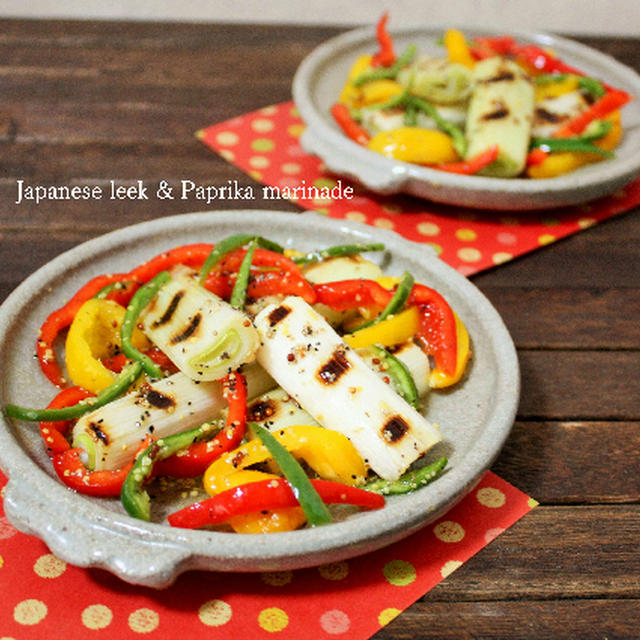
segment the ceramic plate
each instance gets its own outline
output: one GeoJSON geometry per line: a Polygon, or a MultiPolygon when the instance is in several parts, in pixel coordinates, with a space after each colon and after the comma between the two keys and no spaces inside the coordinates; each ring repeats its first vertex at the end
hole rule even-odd
{"type": "Polygon", "coordinates": [[[454,391],[432,392],[426,404],[426,415],[441,426],[445,441],[428,454],[429,461],[444,454],[449,457],[449,470],[436,482],[409,495],[390,498],[383,510],[360,513],[325,527],[265,535],[250,535],[172,528],[163,522],[167,513],[183,505],[179,489],[152,503],[153,522],[138,521],[126,515],[118,500],[89,498],[70,491],[59,482],[42,447],[37,425],[2,418],[0,429],[0,465],[9,478],[5,491],[6,515],[18,529],[39,536],[58,557],[74,565],[106,568],[129,582],[159,587],[170,584],[180,572],[190,569],[225,571],[270,571],[305,567],[361,555],[403,538],[439,516],[473,487],[498,453],[513,423],[519,396],[519,370],[514,347],[501,319],[486,298],[465,278],[437,258],[430,248],[407,241],[394,233],[351,222],[332,220],[313,213],[297,214],[260,211],[231,211],[179,215],[128,227],[84,243],[54,259],[22,283],[0,308],[0,361],[4,362],[0,404],[14,403],[26,406],[45,406],[54,395],[54,388],[44,378],[33,355],[37,330],[48,313],[59,306],[90,277],[102,273],[124,271],[171,247],[187,243],[219,240],[238,231],[258,232],[287,246],[308,250],[353,241],[383,241],[388,249],[375,257],[389,275],[400,275],[406,270],[445,295],[469,329],[474,353],[467,377],[454,391]]]}
{"type": "MultiPolygon", "coordinates": [[[[387,158],[360,146],[343,135],[329,114],[330,106],[337,100],[351,66],[358,56],[378,50],[373,28],[363,28],[340,35],[317,47],[299,66],[293,82],[293,98],[306,127],[301,142],[306,151],[318,155],[332,172],[357,180],[371,191],[385,194],[402,192],[443,203],[485,209],[510,210],[530,210],[582,203],[613,192],[631,180],[640,170],[640,77],[632,70],[610,57],[578,43],[546,34],[517,33],[512,35],[521,43],[534,43],[554,50],[560,58],[585,72],[637,97],[622,110],[625,135],[622,143],[615,152],[617,158],[584,167],[572,173],[546,180],[504,179],[450,174],[387,158]]],[[[438,43],[446,29],[425,29],[413,27],[392,32],[399,52],[413,42],[421,53],[442,57],[444,49],[438,43]]],[[[463,30],[467,36],[492,35],[486,31],[463,30]]]]}

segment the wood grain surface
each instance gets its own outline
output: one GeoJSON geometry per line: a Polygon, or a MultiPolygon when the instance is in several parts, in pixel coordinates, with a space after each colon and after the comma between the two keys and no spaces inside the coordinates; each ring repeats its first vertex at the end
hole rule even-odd
{"type": "MultiPolygon", "coordinates": [[[[522,368],[522,396],[515,429],[492,470],[539,500],[542,505],[502,535],[375,636],[377,640],[426,638],[451,639],[636,639],[640,637],[640,264],[640,218],[635,210],[472,278],[502,315],[515,340],[522,368]]],[[[0,300],[39,266],[80,242],[131,223],[194,210],[193,201],[110,202],[88,201],[15,204],[17,182],[76,185],[190,179],[220,186],[230,179],[256,186],[256,182],[206,149],[193,135],[198,128],[289,98],[293,74],[304,56],[338,29],[297,27],[2,20],[0,28],[0,300]]],[[[640,39],[579,38],[583,42],[640,71],[640,39]]],[[[260,207],[298,211],[292,203],[267,200],[260,207]]],[[[256,205],[233,201],[234,209],[256,205]]],[[[228,208],[228,203],[218,202],[211,208],[228,208]]]]}

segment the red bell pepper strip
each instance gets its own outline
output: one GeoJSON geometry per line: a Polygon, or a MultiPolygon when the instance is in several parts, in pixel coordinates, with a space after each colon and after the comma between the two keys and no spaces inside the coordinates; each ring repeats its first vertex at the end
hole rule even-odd
{"type": "Polygon", "coordinates": [[[341,128],[345,135],[357,143],[363,146],[367,146],[370,140],[370,133],[356,121],[352,117],[348,107],[342,103],[335,103],[331,108],[331,113],[335,121],[341,128]]]}
{"type": "Polygon", "coordinates": [[[427,353],[433,356],[437,369],[448,375],[452,375],[456,372],[457,358],[457,334],[455,317],[453,311],[443,296],[433,289],[421,284],[415,284],[407,302],[407,306],[417,306],[420,310],[420,316],[419,329],[415,339],[427,353]]]}
{"type": "Polygon", "coordinates": [[[247,386],[245,376],[240,373],[236,372],[228,375],[222,381],[225,399],[228,403],[228,410],[225,427],[210,441],[194,443],[185,451],[155,462],[153,475],[177,477],[194,477],[203,473],[212,462],[223,454],[237,447],[240,443],[246,431],[247,409],[246,405],[247,397],[247,386]]]}
{"type": "Polygon", "coordinates": [[[593,121],[604,117],[614,111],[620,108],[630,101],[631,97],[627,92],[613,89],[609,91],[596,101],[585,111],[578,115],[556,131],[553,137],[570,137],[582,133],[587,126],[593,121]]]}
{"type": "Polygon", "coordinates": [[[478,173],[480,170],[489,165],[497,159],[499,152],[499,146],[493,145],[484,151],[464,161],[458,162],[446,163],[429,166],[434,169],[442,171],[464,175],[472,175],[478,173]]]}
{"type": "Polygon", "coordinates": [[[389,17],[388,12],[384,12],[377,24],[376,29],[376,35],[379,46],[379,51],[373,57],[370,64],[375,67],[381,66],[386,67],[392,66],[396,60],[393,40],[387,30],[387,24],[389,17]]]}
{"type": "Polygon", "coordinates": [[[139,265],[129,272],[128,279],[133,280],[141,284],[146,283],[161,272],[168,269],[177,264],[183,264],[187,266],[196,267],[201,265],[207,257],[213,248],[213,244],[203,243],[196,243],[198,244],[185,245],[173,248],[154,257],[148,261],[139,265]]]}
{"type": "Polygon", "coordinates": [[[115,470],[89,471],[84,465],[80,457],[81,448],[71,448],[55,455],[52,460],[54,469],[61,481],[69,487],[83,494],[102,497],[111,497],[120,495],[122,485],[133,464],[133,461],[121,469],[115,470]]]}
{"type": "Polygon", "coordinates": [[[317,297],[314,288],[304,277],[298,277],[287,272],[263,272],[251,275],[247,290],[247,297],[255,300],[272,295],[295,295],[304,299],[307,303],[312,305],[316,303],[317,297]]]}
{"type": "Polygon", "coordinates": [[[233,288],[233,284],[230,278],[225,274],[217,272],[212,272],[208,274],[206,279],[203,284],[206,289],[223,299],[228,301],[231,295],[233,288]]]}
{"type": "Polygon", "coordinates": [[[470,44],[470,49],[473,56],[477,59],[482,59],[499,55],[506,55],[512,51],[516,44],[514,39],[509,36],[497,36],[495,37],[475,37],[470,44]]]}
{"type": "MultiPolygon", "coordinates": [[[[268,295],[283,294],[293,294],[301,297],[310,304],[314,304],[316,300],[316,295],[313,287],[305,278],[300,267],[295,262],[279,253],[258,247],[254,252],[252,262],[253,267],[265,269],[271,269],[275,271],[262,271],[252,272],[247,291],[247,296],[255,300],[268,295]]],[[[236,274],[247,252],[245,249],[238,249],[227,255],[219,264],[218,270],[213,273],[223,273],[228,272],[236,274]]]]}
{"type": "Polygon", "coordinates": [[[528,152],[526,159],[526,166],[534,166],[542,163],[548,156],[548,152],[538,147],[537,147],[528,152]]]}
{"type": "Polygon", "coordinates": [[[336,311],[345,311],[361,307],[367,308],[378,307],[384,308],[392,298],[393,292],[389,291],[373,280],[357,279],[348,279],[339,281],[318,284],[314,286],[317,298],[317,303],[322,303],[336,311]]]}
{"type": "MultiPolygon", "coordinates": [[[[240,485],[168,515],[168,522],[174,527],[193,528],[224,523],[233,516],[261,511],[299,506],[298,501],[289,483],[284,479],[272,479],[240,485]]],[[[311,483],[326,504],[349,504],[371,509],[383,508],[385,501],[383,496],[369,491],[337,482],[317,479],[312,479],[311,483]]]]}
{"type": "MultiPolygon", "coordinates": [[[[100,497],[112,497],[119,496],[125,479],[130,471],[135,461],[135,457],[126,466],[116,470],[109,470],[89,471],[84,465],[80,456],[82,449],[78,448],[70,448],[57,454],[52,459],[53,467],[61,481],[69,487],[82,494],[100,497]]],[[[147,448],[153,439],[148,435],[143,441],[137,452],[136,456],[147,448]]]]}
{"type": "MultiPolygon", "coordinates": [[[[40,431],[47,453],[50,457],[68,450],[70,446],[64,435],[73,421],[70,420],[66,421],[42,421],[39,423],[40,431]]],[[[64,389],[59,392],[48,405],[47,408],[58,408],[72,406],[85,399],[93,395],[89,391],[77,386],[72,386],[64,389]]]]}
{"type": "Polygon", "coordinates": [[[36,355],[42,371],[47,378],[57,387],[62,388],[66,386],[66,381],[58,364],[53,345],[59,333],[70,325],[82,304],[91,298],[104,287],[111,283],[126,280],[126,274],[106,274],[96,276],[80,288],[65,305],[51,313],[45,320],[40,329],[36,343],[36,355]]]}

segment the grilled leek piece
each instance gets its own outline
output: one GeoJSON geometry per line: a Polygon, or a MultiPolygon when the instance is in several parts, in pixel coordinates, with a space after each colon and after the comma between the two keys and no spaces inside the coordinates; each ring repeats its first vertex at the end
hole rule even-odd
{"type": "Polygon", "coordinates": [[[244,364],[254,360],[259,341],[257,333],[246,315],[198,284],[196,280],[185,273],[179,273],[170,280],[142,312],[140,320],[143,331],[160,349],[164,351],[180,370],[191,379],[199,381],[217,380],[244,364]]]}
{"type": "MultiPolygon", "coordinates": [[[[117,469],[127,464],[132,458],[148,434],[157,439],[187,430],[209,421],[218,419],[226,406],[221,383],[217,381],[197,382],[179,372],[156,382],[143,384],[128,394],[80,418],[73,427],[73,446],[84,450],[84,462],[91,470],[117,469]]],[[[249,396],[256,396],[275,386],[275,382],[254,362],[243,369],[247,382],[249,396]]]]}
{"type": "Polygon", "coordinates": [[[534,111],[534,88],[531,80],[524,70],[513,61],[500,57],[491,57],[478,62],[473,69],[474,85],[467,117],[466,135],[468,143],[466,157],[471,158],[487,150],[494,145],[498,146],[499,152],[497,160],[480,172],[484,175],[505,178],[518,176],[524,169],[530,140],[534,111]]]}
{"type": "Polygon", "coordinates": [[[341,432],[349,438],[370,468],[384,479],[396,479],[416,460],[442,439],[438,429],[393,391],[351,348],[347,346],[321,315],[300,298],[289,296],[280,303],[266,308],[253,320],[261,338],[261,346],[257,354],[257,360],[274,379],[322,426],[341,432]]]}

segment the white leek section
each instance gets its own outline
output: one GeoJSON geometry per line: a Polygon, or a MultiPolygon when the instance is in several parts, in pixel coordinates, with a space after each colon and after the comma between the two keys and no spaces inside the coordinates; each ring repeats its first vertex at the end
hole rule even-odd
{"type": "MultiPolygon", "coordinates": [[[[140,385],[137,389],[98,409],[81,417],[76,423],[73,430],[73,445],[85,449],[88,467],[96,470],[121,468],[129,462],[146,436],[150,435],[158,439],[193,428],[208,421],[216,420],[228,405],[223,396],[222,384],[218,381],[196,382],[179,372],[156,382],[140,385]]],[[[261,367],[254,363],[242,369],[247,381],[249,397],[261,394],[274,387],[275,383],[261,367]]]]}
{"type": "Polygon", "coordinates": [[[259,342],[258,335],[247,316],[204,288],[188,275],[180,274],[175,276],[162,288],[141,314],[140,321],[144,332],[175,364],[183,373],[194,380],[207,381],[220,379],[243,364],[253,361],[259,342]]]}
{"type": "Polygon", "coordinates": [[[274,379],[322,426],[341,432],[350,439],[369,467],[384,479],[396,479],[416,460],[442,439],[438,429],[402,399],[351,349],[347,346],[322,316],[300,298],[290,295],[281,303],[266,308],[253,320],[263,342],[257,354],[257,360],[274,379]]]}

